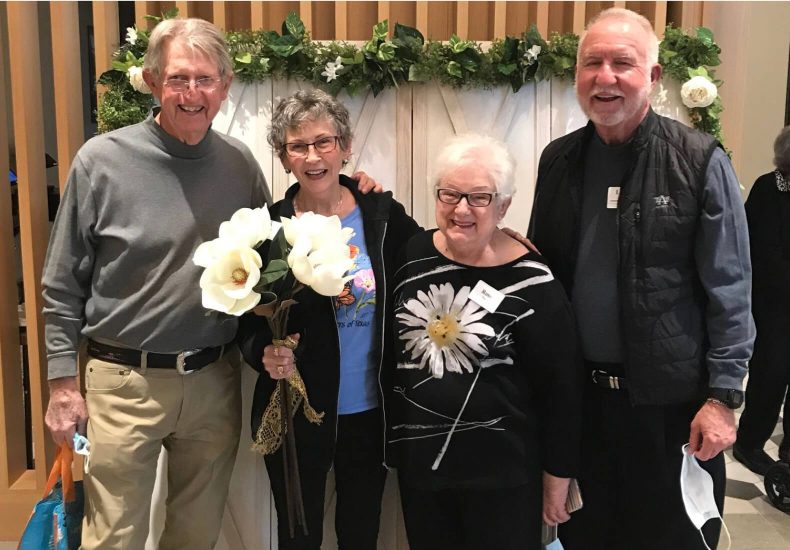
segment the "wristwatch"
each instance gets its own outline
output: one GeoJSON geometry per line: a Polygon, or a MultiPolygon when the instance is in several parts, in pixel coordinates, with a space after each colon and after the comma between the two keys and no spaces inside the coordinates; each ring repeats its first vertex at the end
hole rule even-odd
{"type": "Polygon", "coordinates": [[[742,405],[744,398],[744,392],[736,389],[714,388],[709,388],[708,393],[708,400],[711,401],[720,403],[731,409],[737,409],[742,405]]]}

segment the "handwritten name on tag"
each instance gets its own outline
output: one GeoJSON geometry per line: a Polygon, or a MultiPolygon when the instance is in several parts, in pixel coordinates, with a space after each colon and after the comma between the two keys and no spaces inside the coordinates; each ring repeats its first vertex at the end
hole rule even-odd
{"type": "Polygon", "coordinates": [[[504,298],[505,295],[482,280],[475,285],[468,298],[491,313],[495,312],[504,298]]]}
{"type": "Polygon", "coordinates": [[[607,209],[616,209],[618,204],[619,197],[621,188],[619,187],[609,187],[607,194],[607,206],[606,204],[607,209]]]}

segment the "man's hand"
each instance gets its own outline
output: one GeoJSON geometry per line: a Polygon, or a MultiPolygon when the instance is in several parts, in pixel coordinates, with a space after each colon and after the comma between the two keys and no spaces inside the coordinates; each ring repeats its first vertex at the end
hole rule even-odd
{"type": "Polygon", "coordinates": [[[526,238],[525,236],[510,228],[506,227],[502,228],[502,232],[514,239],[518,241],[525,246],[532,252],[539,253],[539,251],[536,246],[532,243],[530,239],[526,238]]]}
{"type": "Polygon", "coordinates": [[[547,525],[552,526],[568,521],[571,517],[566,508],[570,478],[562,478],[556,477],[544,471],[543,476],[543,520],[547,525]]]}
{"type": "Polygon", "coordinates": [[[354,173],[351,177],[358,182],[358,189],[362,194],[366,194],[371,191],[375,193],[380,193],[383,191],[383,187],[364,172],[362,170],[354,173]]]}
{"type": "Polygon", "coordinates": [[[690,432],[689,447],[697,459],[705,461],[712,459],[725,449],[734,443],[736,439],[736,428],[735,415],[733,410],[722,404],[706,401],[696,414],[691,424],[690,432]]]}
{"type": "Polygon", "coordinates": [[[64,377],[49,381],[50,398],[45,418],[45,422],[55,442],[59,446],[64,443],[73,448],[73,437],[76,431],[84,435],[88,417],[86,404],[79,390],[76,377],[64,377]]]}

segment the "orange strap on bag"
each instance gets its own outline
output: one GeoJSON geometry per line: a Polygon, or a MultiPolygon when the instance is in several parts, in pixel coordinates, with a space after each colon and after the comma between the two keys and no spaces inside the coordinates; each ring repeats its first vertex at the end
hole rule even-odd
{"type": "Polygon", "coordinates": [[[59,479],[62,480],[61,487],[62,485],[63,498],[65,502],[73,502],[76,497],[75,488],[72,471],[73,455],[73,450],[66,444],[62,444],[57,450],[54,463],[50,472],[48,480],[44,490],[44,498],[53,490],[59,479]]]}

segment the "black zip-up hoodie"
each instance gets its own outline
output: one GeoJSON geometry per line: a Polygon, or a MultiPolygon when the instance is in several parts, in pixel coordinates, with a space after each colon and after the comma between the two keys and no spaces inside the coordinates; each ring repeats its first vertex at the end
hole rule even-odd
{"type": "MultiPolygon", "coordinates": [[[[307,421],[300,408],[294,418],[294,430],[300,466],[329,470],[334,457],[337,417],[337,406],[340,376],[340,352],[335,313],[334,298],[322,296],[306,287],[296,295],[297,304],[290,309],[287,334],[300,333],[300,341],[295,353],[297,366],[306,386],[310,403],[315,410],[324,413],[322,424],[313,424],[307,421]]],[[[387,385],[380,377],[392,369],[384,368],[384,361],[392,361],[392,315],[387,314],[391,307],[391,294],[389,286],[400,247],[422,228],[405,212],[404,206],[393,199],[391,192],[363,194],[358,191],[356,181],[341,174],[340,183],[351,191],[362,213],[367,250],[375,277],[377,296],[375,311],[375,337],[372,356],[376,361],[379,374],[379,400],[381,404],[381,387],[387,385]]],[[[257,431],[264,411],[277,383],[262,369],[263,348],[271,343],[272,335],[265,318],[249,313],[241,318],[237,340],[243,355],[248,364],[260,373],[254,392],[251,422],[253,438],[257,431]]],[[[270,207],[271,219],[294,216],[293,199],[300,187],[297,182],[287,190],[284,199],[270,207]]],[[[262,258],[266,257],[268,240],[261,250],[262,258]]],[[[384,431],[380,439],[384,447],[384,431]]],[[[270,472],[279,470],[269,468],[270,472]]]]}

